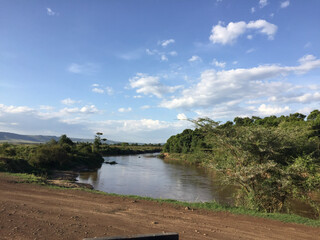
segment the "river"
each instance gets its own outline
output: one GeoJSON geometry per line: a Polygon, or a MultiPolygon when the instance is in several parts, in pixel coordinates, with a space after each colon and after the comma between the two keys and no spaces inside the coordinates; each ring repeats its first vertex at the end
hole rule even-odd
{"type": "MultiPolygon", "coordinates": [[[[135,195],[155,198],[170,199],[189,202],[208,202],[215,201],[224,204],[233,205],[233,198],[234,188],[230,186],[225,186],[221,184],[221,180],[211,171],[206,171],[205,169],[175,161],[167,162],[157,157],[158,154],[142,154],[138,155],[115,156],[104,157],[106,163],[114,161],[118,163],[114,165],[103,163],[100,169],[94,172],[81,172],[77,180],[81,183],[87,183],[92,185],[94,189],[110,193],[129,195],[135,195]]],[[[293,212],[306,217],[313,217],[314,213],[309,206],[298,201],[291,200],[291,203],[293,208],[293,212]]],[[[320,195],[315,198],[320,200],[320,195]]]]}
{"type": "Polygon", "coordinates": [[[190,202],[205,202],[216,201],[220,203],[232,204],[232,192],[229,188],[222,186],[220,180],[215,175],[195,166],[191,166],[178,163],[166,162],[156,156],[158,154],[142,154],[138,155],[118,156],[103,157],[108,162],[114,161],[118,164],[112,165],[104,163],[96,172],[81,172],[77,180],[82,183],[88,183],[92,185],[94,189],[110,193],[145,196],[154,198],[171,199],[190,202]]]}

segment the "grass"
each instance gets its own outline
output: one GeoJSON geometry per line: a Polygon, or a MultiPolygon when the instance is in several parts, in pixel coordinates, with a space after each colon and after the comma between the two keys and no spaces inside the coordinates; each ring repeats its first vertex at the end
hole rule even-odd
{"type": "Polygon", "coordinates": [[[12,173],[4,172],[4,174],[11,176],[17,177],[22,180],[18,182],[25,183],[30,183],[45,184],[46,182],[46,177],[37,176],[33,174],[21,173],[12,173]]]}
{"type": "MultiPolygon", "coordinates": [[[[149,197],[145,197],[133,195],[124,195],[112,193],[108,193],[96,190],[93,190],[82,188],[78,189],[71,189],[74,190],[79,190],[96,194],[126,198],[156,202],[163,204],[164,203],[171,204],[177,206],[187,207],[191,209],[203,209],[211,211],[222,212],[228,212],[234,214],[241,215],[245,215],[275,220],[288,223],[292,223],[301,224],[314,227],[320,227],[320,219],[311,219],[293,214],[273,213],[259,212],[259,211],[244,209],[246,208],[228,206],[220,204],[216,202],[201,202],[193,203],[180,201],[169,199],[158,199],[149,197]]],[[[70,188],[66,188],[55,186],[50,185],[46,185],[45,178],[36,176],[32,174],[27,174],[7,173],[5,174],[18,177],[24,180],[21,182],[34,183],[45,185],[50,188],[59,189],[70,190],[70,188]]]]}

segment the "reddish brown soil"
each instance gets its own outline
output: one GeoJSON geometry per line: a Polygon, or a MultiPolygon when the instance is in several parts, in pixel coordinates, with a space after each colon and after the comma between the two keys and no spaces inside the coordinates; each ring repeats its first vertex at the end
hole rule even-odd
{"type": "Polygon", "coordinates": [[[17,183],[15,178],[0,173],[0,239],[70,239],[80,239],[91,237],[116,236],[168,232],[178,232],[181,239],[191,240],[198,239],[305,239],[320,239],[320,229],[296,224],[290,224],[247,216],[236,215],[225,213],[200,210],[189,210],[181,207],[140,200],[96,194],[78,190],[67,190],[55,189],[33,184],[17,183]]]}

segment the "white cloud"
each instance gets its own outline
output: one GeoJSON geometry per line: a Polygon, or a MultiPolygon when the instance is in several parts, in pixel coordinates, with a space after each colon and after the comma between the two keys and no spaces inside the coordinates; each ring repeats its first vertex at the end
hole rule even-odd
{"type": "Polygon", "coordinates": [[[155,76],[150,76],[146,74],[141,73],[137,73],[136,76],[130,79],[129,80],[131,88],[137,88],[136,92],[138,93],[142,93],[146,95],[153,95],[159,98],[162,98],[165,94],[174,92],[178,89],[182,87],[180,86],[166,86],[161,83],[159,77],[155,76]]]}
{"type": "MultiPolygon", "coordinates": [[[[74,137],[79,136],[79,132],[80,133],[85,136],[91,135],[91,133],[93,137],[93,132],[90,131],[81,124],[70,124],[66,122],[66,116],[61,114],[60,112],[54,112],[44,113],[36,109],[25,106],[7,106],[3,104],[0,104],[0,114],[1,118],[0,123],[2,131],[13,132],[15,133],[35,135],[35,134],[50,135],[58,135],[66,134],[70,135],[74,137]]],[[[49,111],[51,109],[46,109],[49,111]]]]}
{"type": "Polygon", "coordinates": [[[0,103],[0,126],[2,131],[33,135],[51,135],[60,136],[66,133],[69,137],[92,138],[96,132],[103,132],[107,139],[130,142],[139,142],[144,143],[147,141],[151,143],[164,143],[170,136],[178,133],[186,128],[190,128],[191,124],[187,121],[176,121],[170,122],[153,119],[127,120],[117,120],[97,121],[89,117],[94,116],[88,112],[96,112],[94,105],[85,106],[81,108],[72,108],[62,109],[58,112],[44,113],[32,108],[25,106],[8,106],[0,103]]]}
{"type": "Polygon", "coordinates": [[[71,63],[67,69],[69,72],[77,74],[93,74],[97,72],[99,67],[97,64],[93,63],[88,63],[82,64],[72,63],[72,65],[71,63]]]}
{"type": "Polygon", "coordinates": [[[263,8],[268,5],[268,0],[259,0],[259,7],[262,8],[263,8]]]}
{"type": "Polygon", "coordinates": [[[168,61],[168,57],[167,59],[166,55],[162,54],[164,55],[161,55],[161,61],[168,61]]]}
{"type": "Polygon", "coordinates": [[[16,106],[10,105],[12,106],[7,106],[3,104],[0,104],[0,115],[1,117],[1,113],[9,113],[14,114],[25,113],[29,113],[34,111],[33,109],[26,106],[16,106]]]}
{"type": "Polygon", "coordinates": [[[203,60],[199,57],[200,56],[194,55],[187,61],[192,62],[199,62],[203,60]]]}
{"type": "Polygon", "coordinates": [[[307,93],[296,93],[295,95],[291,96],[281,96],[279,97],[273,96],[268,99],[270,102],[285,103],[298,103],[307,104],[313,102],[319,102],[320,100],[320,92],[311,92],[307,93]]]}
{"type": "Polygon", "coordinates": [[[178,121],[170,122],[144,118],[139,120],[109,120],[97,123],[95,124],[100,127],[98,129],[94,128],[102,132],[111,139],[114,139],[122,141],[141,142],[146,142],[146,139],[151,142],[165,142],[170,135],[176,134],[189,127],[190,128],[192,124],[187,121],[178,121]]]}
{"type": "Polygon", "coordinates": [[[55,13],[51,8],[46,8],[47,12],[47,15],[52,16],[53,16],[57,15],[56,11],[55,13]]]}
{"type": "Polygon", "coordinates": [[[40,105],[40,110],[51,111],[55,108],[54,107],[46,105],[40,105]]]}
{"type": "Polygon", "coordinates": [[[273,39],[275,34],[277,30],[277,26],[268,22],[265,20],[259,19],[261,20],[251,21],[247,24],[247,28],[250,29],[256,29],[261,31],[259,32],[267,35],[269,39],[273,39]]]}
{"type": "Polygon", "coordinates": [[[153,55],[157,54],[157,52],[159,51],[155,50],[146,49],[147,56],[148,55],[153,55]]]}
{"type": "Polygon", "coordinates": [[[253,37],[252,35],[247,35],[247,39],[251,40],[253,37]]]}
{"type": "Polygon", "coordinates": [[[118,112],[124,113],[127,112],[131,112],[132,110],[132,108],[130,107],[126,108],[120,108],[119,107],[118,112]]]}
{"type": "Polygon", "coordinates": [[[92,87],[99,87],[99,84],[95,84],[97,83],[93,84],[92,83],[92,87]]]}
{"type": "Polygon", "coordinates": [[[224,45],[229,44],[233,44],[236,40],[239,37],[249,30],[256,30],[259,32],[268,36],[268,39],[272,40],[277,30],[277,26],[273,24],[268,22],[265,20],[260,19],[255,21],[251,21],[247,23],[243,21],[237,22],[231,22],[225,27],[224,27],[222,22],[219,22],[218,25],[213,26],[211,35],[210,35],[209,39],[214,43],[219,43],[224,45]]]}
{"type": "Polygon", "coordinates": [[[212,64],[213,65],[217,67],[224,68],[225,68],[226,64],[226,62],[220,62],[215,59],[213,59],[212,64]]]}
{"type": "Polygon", "coordinates": [[[221,22],[217,23],[219,24],[215,26],[213,26],[212,30],[212,34],[211,34],[209,39],[214,43],[220,43],[224,45],[227,44],[231,44],[241,35],[246,31],[246,23],[242,21],[241,22],[237,22],[235,23],[231,22],[226,26],[228,27],[223,27],[221,22]]]}
{"type": "Polygon", "coordinates": [[[72,105],[76,103],[80,103],[80,101],[71,99],[72,98],[68,98],[61,100],[61,103],[65,105],[72,105]]]}
{"type": "Polygon", "coordinates": [[[187,109],[202,108],[208,108],[213,106],[229,104],[230,105],[235,104],[235,101],[245,102],[247,100],[251,100],[266,99],[270,96],[282,96],[296,88],[297,87],[292,84],[280,81],[270,81],[270,80],[291,74],[300,74],[305,73],[313,69],[320,68],[320,60],[315,58],[311,55],[308,55],[300,59],[300,65],[296,66],[263,65],[252,68],[241,68],[224,71],[206,70],[201,75],[200,81],[195,85],[183,90],[180,96],[176,96],[170,99],[163,100],[160,106],[167,108],[183,108],[187,109]]]}
{"type": "Polygon", "coordinates": [[[93,114],[99,112],[99,110],[94,106],[96,105],[87,105],[80,108],[78,107],[72,108],[64,108],[61,110],[60,111],[61,114],[93,114]]]}
{"type": "Polygon", "coordinates": [[[161,61],[167,61],[169,60],[167,56],[170,55],[168,56],[173,56],[173,57],[178,55],[179,54],[175,51],[166,52],[162,51],[158,51],[157,49],[152,50],[148,49],[146,49],[146,54],[152,56],[154,55],[159,57],[161,61]]]}
{"type": "Polygon", "coordinates": [[[253,48],[251,48],[247,50],[246,53],[248,54],[254,52],[256,50],[253,48]]]}
{"type": "Polygon", "coordinates": [[[163,46],[161,47],[166,47],[170,44],[176,43],[175,42],[175,40],[173,39],[167,39],[169,40],[164,40],[160,42],[159,41],[159,45],[163,46]]]}
{"type": "Polygon", "coordinates": [[[290,1],[288,0],[287,1],[281,2],[280,6],[281,8],[285,8],[289,6],[290,5],[290,1]]]}
{"type": "Polygon", "coordinates": [[[97,93],[102,94],[105,92],[102,88],[93,88],[92,91],[93,92],[97,93]]]}
{"type": "Polygon", "coordinates": [[[251,13],[254,13],[256,11],[254,7],[251,8],[251,13]]]}
{"type": "Polygon", "coordinates": [[[108,95],[113,95],[114,93],[114,91],[112,87],[107,87],[105,88],[108,95]]]}
{"type": "Polygon", "coordinates": [[[177,56],[179,54],[175,51],[172,51],[168,53],[170,56],[177,56]]]}
{"type": "Polygon", "coordinates": [[[260,115],[265,116],[276,115],[281,114],[288,113],[290,110],[289,106],[282,107],[276,106],[272,106],[264,104],[263,104],[259,106],[258,110],[260,114],[260,115]]]}
{"type": "Polygon", "coordinates": [[[186,115],[184,113],[180,113],[177,115],[177,119],[180,120],[187,120],[188,119],[186,115]]]}
{"type": "Polygon", "coordinates": [[[312,55],[304,55],[303,57],[299,59],[299,62],[302,64],[316,60],[316,57],[312,55]]]}
{"type": "Polygon", "coordinates": [[[149,105],[148,105],[141,106],[141,110],[142,108],[143,110],[151,108],[151,106],[149,105]]]}

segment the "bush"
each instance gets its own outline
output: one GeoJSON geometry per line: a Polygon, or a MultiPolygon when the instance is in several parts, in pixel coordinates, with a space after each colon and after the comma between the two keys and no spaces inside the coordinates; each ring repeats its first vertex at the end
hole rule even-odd
{"type": "Polygon", "coordinates": [[[34,153],[32,153],[30,157],[28,162],[29,162],[31,166],[38,168],[47,169],[65,169],[69,167],[71,162],[71,158],[67,152],[62,146],[58,145],[43,145],[38,147],[34,153]]]}

